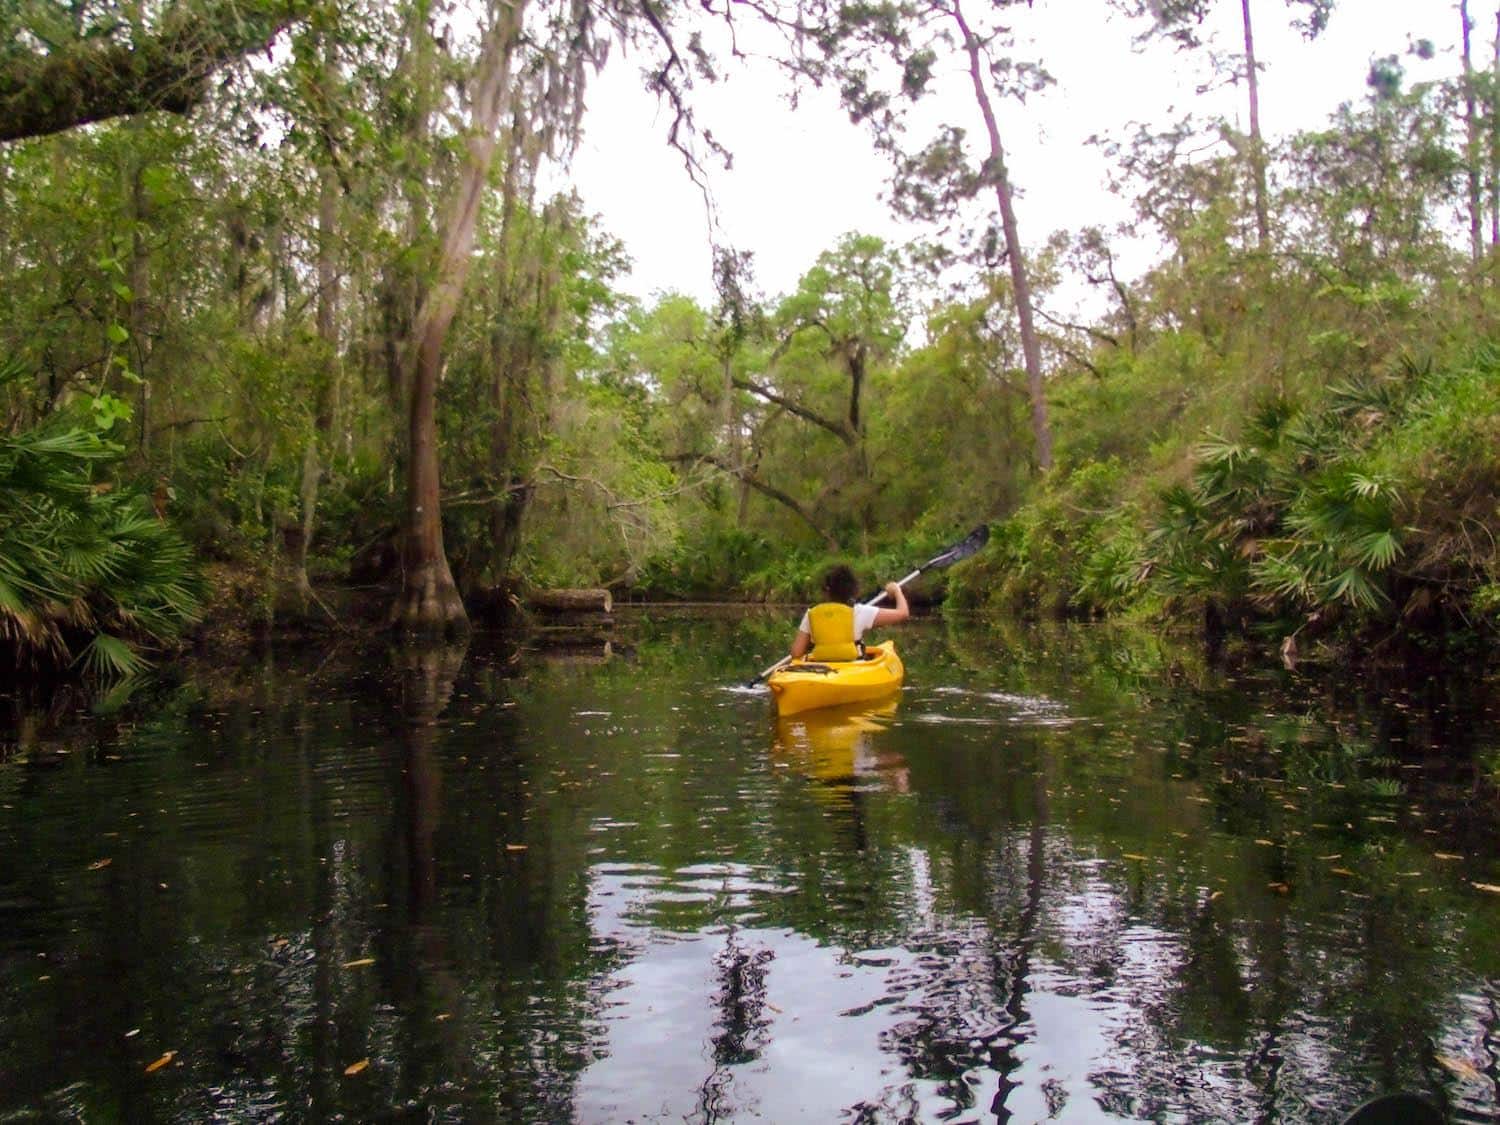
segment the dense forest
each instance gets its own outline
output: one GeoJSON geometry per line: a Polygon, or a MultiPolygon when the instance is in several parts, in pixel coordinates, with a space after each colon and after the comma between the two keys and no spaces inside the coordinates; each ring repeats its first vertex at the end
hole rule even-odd
{"type": "Polygon", "coordinates": [[[893,577],[979,521],[993,525],[989,548],[952,577],[948,604],[992,614],[1130,615],[1265,636],[1289,653],[1318,643],[1483,642],[1500,624],[1500,289],[1500,14],[1456,5],[1463,46],[1444,81],[1409,81],[1400,50],[1431,57],[1431,43],[1395,44],[1326,126],[1273,142],[1260,135],[1253,20],[1293,22],[1310,39],[1347,13],[1330,0],[1240,4],[1241,51],[1209,55],[1197,32],[1216,0],[1094,0],[1236,83],[1246,111],[1233,121],[1188,119],[1110,143],[1131,223],[1046,233],[1019,228],[1016,191],[1045,189],[1045,169],[1010,167],[1003,142],[1048,74],[1009,38],[1027,6],[944,1],[680,4],[531,0],[463,6],[401,0],[74,0],[8,6],[0,24],[0,664],[127,673],[219,614],[335,621],[349,587],[377,590],[383,621],[410,634],[462,630],[476,608],[523,587],[604,585],[632,597],[801,599],[831,556],[847,557],[870,580],[893,577]],[[791,293],[762,295],[744,250],[716,247],[715,300],[627,297],[628,252],[570,190],[550,192],[587,122],[588,80],[622,49],[667,110],[660,137],[704,183],[718,151],[694,95],[734,60],[713,35],[748,24],[774,37],[788,85],[837,88],[850,119],[891,161],[890,204],[924,234],[905,246],[835,230],[791,293]],[[912,113],[956,74],[967,86],[966,119],[923,134],[912,113]],[[1158,247],[1152,266],[1133,275],[1119,265],[1126,240],[1158,247]]]}

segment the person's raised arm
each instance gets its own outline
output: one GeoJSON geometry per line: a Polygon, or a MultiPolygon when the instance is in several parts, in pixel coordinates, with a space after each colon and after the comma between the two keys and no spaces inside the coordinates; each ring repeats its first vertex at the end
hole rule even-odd
{"type": "Polygon", "coordinates": [[[886,592],[894,603],[894,608],[882,608],[878,610],[874,622],[874,626],[880,626],[898,623],[906,620],[910,617],[909,607],[903,589],[899,583],[893,581],[888,583],[885,588],[886,592]]]}

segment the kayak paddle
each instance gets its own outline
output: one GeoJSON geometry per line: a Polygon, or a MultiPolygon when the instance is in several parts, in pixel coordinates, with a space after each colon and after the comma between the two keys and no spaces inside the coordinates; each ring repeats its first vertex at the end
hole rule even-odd
{"type": "MultiPolygon", "coordinates": [[[[963,541],[931,559],[901,579],[897,584],[903,587],[925,571],[942,568],[967,558],[978,552],[987,542],[989,535],[989,525],[979,525],[963,541]]],[[[870,605],[877,604],[886,597],[886,590],[882,589],[864,598],[864,604],[870,605]]]]}
{"type": "MultiPolygon", "coordinates": [[[[926,562],[898,581],[897,585],[904,586],[926,571],[945,567],[974,555],[985,545],[989,536],[989,525],[979,525],[964,540],[926,562]]],[[[792,657],[787,655],[764,670],[747,683],[746,687],[754,687],[772,673],[791,662],[792,657]]],[[[864,605],[876,605],[886,597],[886,591],[882,589],[864,599],[864,605]]]]}

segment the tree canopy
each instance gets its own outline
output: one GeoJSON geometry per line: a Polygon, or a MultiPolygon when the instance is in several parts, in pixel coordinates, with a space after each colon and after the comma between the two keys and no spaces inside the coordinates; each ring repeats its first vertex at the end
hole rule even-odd
{"type": "MultiPolygon", "coordinates": [[[[829,555],[851,556],[874,577],[986,520],[1001,530],[957,600],[996,611],[1135,612],[1299,630],[1490,628],[1499,598],[1494,532],[1493,272],[1500,235],[1499,83],[1474,52],[1444,80],[1412,85],[1395,56],[1323,126],[1271,142],[1222,119],[1183,119],[1100,140],[1134,213],[1125,225],[1026,233],[1015,219],[1016,194],[1047,189],[1047,169],[1010,165],[1004,142],[1049,80],[1044,60],[1015,34],[1029,9],[938,4],[671,7],[541,1],[463,9],[372,0],[316,6],[181,1],[156,6],[31,4],[10,8],[0,75],[6,137],[0,160],[0,458],[31,497],[6,530],[26,571],[0,571],[0,630],[12,655],[150,652],[194,626],[201,592],[266,617],[340,618],[336,599],[373,586],[391,618],[416,630],[453,628],[521,586],[606,584],[640,596],[802,597],[829,555]],[[891,162],[890,203],[921,232],[907,244],[831,229],[787,293],[760,293],[751,253],[720,245],[713,303],[669,293],[643,303],[623,291],[630,255],[569,188],[566,158],[588,120],[588,79],[622,46],[667,110],[659,136],[702,178],[717,145],[694,94],[736,63],[730,30],[767,29],[788,79],[835,85],[849,113],[891,162]],[[131,570],[131,551],[151,553],[158,571],[131,570]]],[[[1139,29],[1189,40],[1206,4],[1141,9],[1139,29]]],[[[1308,33],[1342,13],[1312,5],[1308,33]]]]}

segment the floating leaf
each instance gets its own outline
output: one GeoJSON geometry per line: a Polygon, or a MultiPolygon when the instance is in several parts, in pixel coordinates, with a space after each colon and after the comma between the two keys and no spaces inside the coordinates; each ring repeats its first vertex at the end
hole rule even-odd
{"type": "Polygon", "coordinates": [[[1456,1075],[1462,1078],[1478,1081],[1484,1081],[1484,1076],[1482,1072],[1466,1059],[1442,1055],[1437,1055],[1436,1058],[1439,1063],[1456,1075]]]}
{"type": "Polygon", "coordinates": [[[1254,841],[1256,845],[1265,846],[1276,846],[1273,840],[1260,838],[1254,841]]]}
{"type": "Polygon", "coordinates": [[[1464,857],[1458,854],[1439,852],[1434,852],[1434,857],[1440,860],[1451,861],[1461,861],[1464,857]]]}
{"type": "Polygon", "coordinates": [[[87,866],[89,870],[99,870],[108,866],[112,863],[112,858],[103,858],[87,866]]]}
{"type": "Polygon", "coordinates": [[[1282,895],[1289,894],[1291,889],[1288,883],[1282,882],[1272,882],[1267,885],[1269,890],[1282,895]]]}
{"type": "Polygon", "coordinates": [[[353,1076],[362,1072],[368,1068],[370,1064],[368,1057],[347,1066],[343,1072],[345,1076],[353,1076]]]}
{"type": "Polygon", "coordinates": [[[1473,882],[1471,885],[1479,890],[1495,894],[1500,894],[1500,885],[1477,882],[1473,882]]]}
{"type": "Polygon", "coordinates": [[[507,843],[504,848],[508,852],[519,852],[528,850],[528,845],[507,843]]]}
{"type": "Polygon", "coordinates": [[[1331,873],[1342,876],[1351,877],[1355,874],[1353,871],[1349,869],[1341,867],[1335,867],[1330,869],[1331,873]]]}
{"type": "Polygon", "coordinates": [[[174,1059],[177,1052],[174,1050],[169,1050],[153,1062],[145,1067],[145,1073],[152,1073],[166,1066],[174,1059]]]}
{"type": "Polygon", "coordinates": [[[343,963],[342,968],[349,969],[363,967],[371,965],[375,963],[375,959],[371,957],[353,960],[343,963]]]}
{"type": "Polygon", "coordinates": [[[1124,859],[1139,861],[1147,861],[1149,857],[1143,855],[1132,853],[1122,853],[1124,859]]]}

